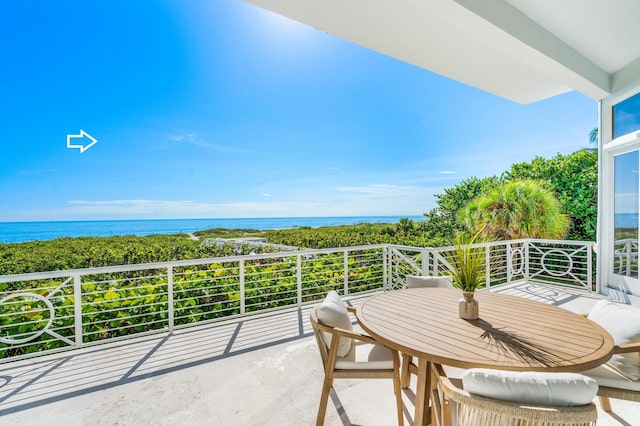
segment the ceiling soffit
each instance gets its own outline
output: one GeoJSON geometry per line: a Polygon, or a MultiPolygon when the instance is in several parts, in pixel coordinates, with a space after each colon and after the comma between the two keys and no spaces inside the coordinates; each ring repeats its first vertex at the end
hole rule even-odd
{"type": "MultiPolygon", "coordinates": [[[[427,0],[244,0],[251,3],[373,50],[500,96],[521,103],[529,103],[573,90],[578,91],[594,99],[603,99],[617,86],[629,85],[637,66],[620,70],[621,76],[617,76],[617,66],[640,52],[640,41],[632,47],[613,49],[608,55],[607,45],[640,31],[620,31],[601,45],[590,42],[597,34],[582,40],[586,30],[580,26],[578,20],[582,19],[588,24],[600,9],[576,8],[584,14],[562,27],[562,21],[580,4],[605,3],[598,0],[535,0],[427,0]]],[[[624,3],[634,10],[638,7],[633,0],[611,0],[613,4],[624,3]]],[[[614,15],[625,15],[624,10],[619,10],[614,15]]]]}

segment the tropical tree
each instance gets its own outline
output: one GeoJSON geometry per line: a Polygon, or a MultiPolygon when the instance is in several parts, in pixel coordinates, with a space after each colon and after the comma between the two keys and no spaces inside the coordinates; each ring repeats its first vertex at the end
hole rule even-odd
{"type": "Polygon", "coordinates": [[[592,129],[589,134],[589,142],[592,144],[597,144],[598,140],[599,130],[596,126],[596,128],[592,129]]]}
{"type": "Polygon", "coordinates": [[[566,238],[573,240],[595,241],[597,224],[597,164],[598,154],[596,149],[583,149],[568,155],[558,155],[550,159],[536,157],[532,162],[514,164],[504,176],[507,181],[513,181],[525,179],[541,180],[549,184],[563,207],[563,211],[570,216],[570,226],[566,238]]]}
{"type": "Polygon", "coordinates": [[[529,238],[562,239],[566,235],[569,225],[569,218],[562,211],[562,206],[553,193],[543,181],[527,180],[517,180],[502,184],[471,201],[460,213],[460,218],[467,228],[473,232],[482,231],[487,238],[505,240],[529,238]]]}

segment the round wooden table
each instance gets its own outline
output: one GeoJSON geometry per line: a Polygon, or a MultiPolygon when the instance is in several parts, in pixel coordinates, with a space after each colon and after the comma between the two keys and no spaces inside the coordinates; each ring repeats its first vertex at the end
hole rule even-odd
{"type": "Polygon", "coordinates": [[[479,302],[480,319],[472,321],[460,319],[458,313],[458,301],[462,296],[461,290],[441,288],[425,288],[391,291],[370,297],[358,306],[356,315],[362,328],[380,342],[403,353],[418,357],[418,389],[416,393],[416,424],[425,424],[424,411],[428,406],[428,399],[424,394],[430,387],[427,366],[429,362],[463,368],[481,367],[508,370],[546,371],[584,371],[602,364],[612,356],[613,340],[604,329],[581,315],[550,305],[522,298],[486,291],[476,292],[475,297],[479,302]]]}

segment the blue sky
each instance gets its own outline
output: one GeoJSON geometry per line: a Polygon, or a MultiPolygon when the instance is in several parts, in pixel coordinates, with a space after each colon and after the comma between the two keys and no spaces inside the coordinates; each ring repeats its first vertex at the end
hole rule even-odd
{"type": "Polygon", "coordinates": [[[587,148],[589,131],[597,125],[597,103],[575,92],[525,106],[493,96],[236,0],[147,0],[41,2],[28,0],[5,2],[0,19],[0,50],[4,59],[0,72],[0,108],[3,153],[0,157],[0,221],[51,220],[385,215],[419,215],[436,206],[434,195],[470,176],[482,177],[502,173],[513,163],[587,148]],[[99,141],[84,153],[66,147],[67,134],[78,134],[81,128],[99,141]]]}

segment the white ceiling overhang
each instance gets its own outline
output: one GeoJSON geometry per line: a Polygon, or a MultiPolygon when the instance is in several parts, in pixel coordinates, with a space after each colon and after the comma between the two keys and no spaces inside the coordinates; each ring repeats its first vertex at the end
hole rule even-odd
{"type": "Polygon", "coordinates": [[[253,4],[392,57],[519,103],[530,103],[573,90],[578,91],[596,100],[605,98],[615,92],[639,84],[640,64],[640,1],[633,0],[384,0],[244,0],[253,4]]]}

